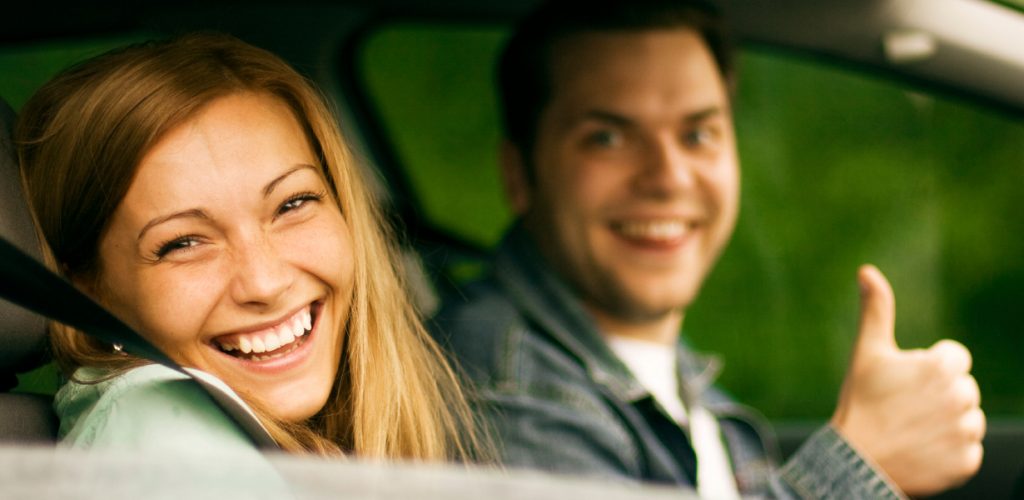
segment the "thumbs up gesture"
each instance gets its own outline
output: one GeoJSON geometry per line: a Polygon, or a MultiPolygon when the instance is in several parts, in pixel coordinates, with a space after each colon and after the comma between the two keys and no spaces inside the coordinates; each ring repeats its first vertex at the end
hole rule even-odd
{"type": "Polygon", "coordinates": [[[981,440],[985,432],[985,418],[980,406],[980,391],[970,372],[972,360],[969,352],[961,343],[943,339],[927,349],[902,350],[897,346],[894,333],[895,307],[893,292],[887,280],[877,268],[867,265],[860,268],[858,278],[861,289],[861,313],[859,334],[831,424],[854,448],[880,466],[901,490],[912,496],[933,494],[963,483],[979,469],[983,453],[981,440]]]}

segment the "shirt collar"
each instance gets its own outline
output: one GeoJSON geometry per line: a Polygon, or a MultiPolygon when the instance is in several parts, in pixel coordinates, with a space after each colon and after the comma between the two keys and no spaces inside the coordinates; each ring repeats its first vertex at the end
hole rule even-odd
{"type": "MultiPolygon", "coordinates": [[[[581,362],[593,380],[603,385],[623,401],[634,402],[650,395],[611,350],[603,338],[594,319],[564,281],[548,267],[532,239],[520,221],[511,228],[500,245],[496,256],[495,269],[496,278],[508,292],[511,298],[530,320],[536,323],[581,362]]],[[[701,398],[706,388],[712,384],[719,372],[720,364],[716,357],[697,355],[681,341],[678,346],[678,371],[685,396],[689,398],[701,398]]]]}

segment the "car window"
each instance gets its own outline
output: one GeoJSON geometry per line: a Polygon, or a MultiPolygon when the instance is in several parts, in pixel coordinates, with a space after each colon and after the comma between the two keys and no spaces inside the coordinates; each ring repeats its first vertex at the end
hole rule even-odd
{"type": "MultiPolygon", "coordinates": [[[[1024,215],[1018,205],[1024,191],[1024,126],[1018,116],[949,96],[933,95],[870,72],[766,47],[743,47],[739,59],[740,76],[734,105],[743,175],[742,209],[735,237],[686,318],[686,338],[699,349],[720,354],[726,362],[720,382],[737,397],[777,419],[823,418],[831,413],[857,328],[858,300],[855,271],[862,262],[876,263],[890,278],[897,296],[897,338],[902,347],[925,347],[941,338],[955,338],[971,348],[986,410],[991,415],[1024,415],[1024,399],[1019,382],[1019,360],[1024,358],[1024,338],[1018,334],[1013,312],[1024,299],[1024,215]]],[[[510,220],[501,192],[496,159],[499,136],[493,80],[494,59],[506,29],[420,24],[386,24],[368,35],[358,54],[357,68],[373,110],[413,191],[410,195],[428,221],[465,242],[493,246],[510,220]]]]}
{"type": "Polygon", "coordinates": [[[1024,11],[1024,0],[992,0],[993,3],[1004,5],[1015,8],[1019,10],[1024,11]]]}
{"type": "Polygon", "coordinates": [[[30,42],[14,45],[7,44],[0,47],[0,75],[4,75],[0,82],[0,96],[16,110],[31,96],[34,91],[60,70],[75,62],[125,44],[144,39],[144,34],[124,34],[124,35],[30,42]]]}
{"type": "Polygon", "coordinates": [[[426,25],[403,25],[383,28],[368,38],[360,55],[360,74],[387,136],[391,142],[427,218],[441,227],[475,244],[488,246],[495,243],[509,217],[501,192],[496,153],[500,137],[496,111],[497,101],[490,64],[506,35],[506,29],[478,27],[459,29],[426,25]]]}

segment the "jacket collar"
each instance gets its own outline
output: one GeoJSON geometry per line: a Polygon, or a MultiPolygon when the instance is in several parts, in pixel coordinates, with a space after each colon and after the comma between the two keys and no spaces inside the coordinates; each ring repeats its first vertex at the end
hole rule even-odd
{"type": "MultiPolygon", "coordinates": [[[[650,395],[611,350],[603,338],[593,317],[566,283],[548,267],[532,239],[521,222],[517,222],[506,235],[499,247],[495,263],[495,277],[526,317],[536,323],[584,366],[592,380],[604,386],[620,399],[631,403],[650,395]]],[[[717,358],[697,355],[681,341],[677,344],[678,367],[684,397],[702,399],[705,391],[717,377],[720,365],[717,358]]]]}

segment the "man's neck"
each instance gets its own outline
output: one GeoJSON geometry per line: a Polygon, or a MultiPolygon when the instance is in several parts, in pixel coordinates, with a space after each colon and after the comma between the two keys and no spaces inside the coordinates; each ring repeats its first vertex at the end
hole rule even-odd
{"type": "Polygon", "coordinates": [[[632,320],[625,320],[610,315],[593,307],[587,307],[594,317],[602,334],[611,334],[664,345],[673,345],[678,341],[685,313],[681,310],[675,310],[660,317],[642,321],[632,320]]]}

